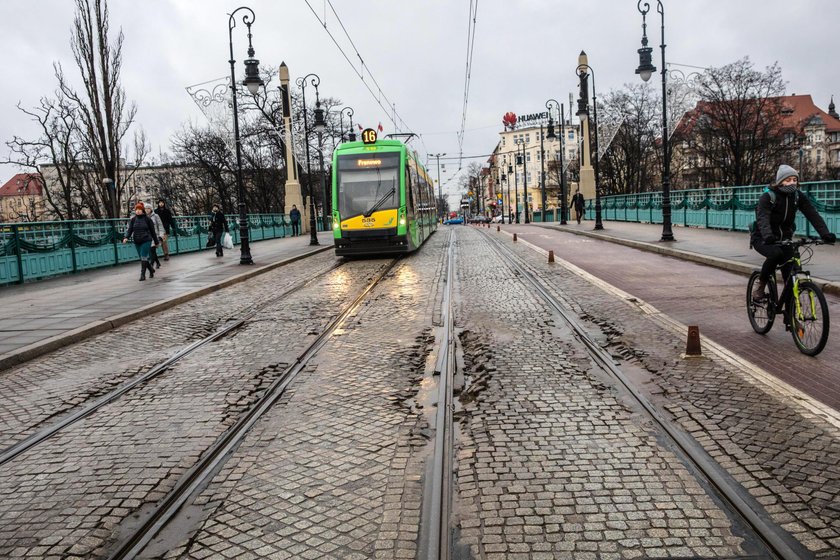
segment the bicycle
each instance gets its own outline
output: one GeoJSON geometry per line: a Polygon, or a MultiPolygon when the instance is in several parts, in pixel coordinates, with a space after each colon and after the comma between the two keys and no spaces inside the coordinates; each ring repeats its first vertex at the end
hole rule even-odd
{"type": "Polygon", "coordinates": [[[750,277],[747,288],[747,312],[752,327],[756,333],[763,335],[770,331],[774,323],[776,314],[783,313],[786,329],[790,331],[794,341],[800,351],[808,356],[815,356],[823,350],[828,340],[830,325],[829,312],[826,300],[820,287],[810,279],[810,272],[803,270],[802,265],[809,262],[813,254],[812,245],[824,244],[820,239],[805,239],[795,241],[785,240],[780,245],[792,247],[795,252],[790,259],[776,267],[777,271],[787,265],[791,265],[791,272],[785,283],[781,296],[778,295],[775,271],[768,282],[764,300],[754,301],[752,294],[754,287],[760,276],[760,270],[754,270],[750,277]]]}

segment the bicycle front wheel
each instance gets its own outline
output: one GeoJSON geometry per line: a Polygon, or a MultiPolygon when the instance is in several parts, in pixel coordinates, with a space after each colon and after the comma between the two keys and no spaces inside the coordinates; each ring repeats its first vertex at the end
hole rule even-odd
{"type": "Polygon", "coordinates": [[[754,301],[752,294],[755,286],[759,279],[759,272],[753,272],[748,282],[746,297],[746,306],[750,323],[755,332],[759,334],[766,334],[772,328],[775,318],[775,303],[777,295],[775,283],[775,279],[771,278],[767,285],[765,293],[765,297],[761,302],[754,301]]]}
{"type": "Polygon", "coordinates": [[[791,331],[794,341],[801,352],[810,356],[815,356],[823,350],[828,340],[830,324],[828,306],[822,291],[816,284],[809,280],[804,280],[799,282],[798,298],[792,295],[788,307],[791,331]]]}

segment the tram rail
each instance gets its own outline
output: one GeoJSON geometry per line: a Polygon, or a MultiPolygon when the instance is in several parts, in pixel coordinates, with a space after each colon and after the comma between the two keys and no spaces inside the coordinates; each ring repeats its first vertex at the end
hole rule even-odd
{"type": "Polygon", "coordinates": [[[643,412],[673,444],[674,450],[688,464],[704,477],[709,486],[722,503],[749,528],[764,546],[769,557],[787,560],[797,560],[813,556],[805,547],[771,519],[762,506],[719,464],[706,452],[702,445],[673,424],[633,383],[614,361],[611,355],[591,338],[574,313],[552,294],[545,282],[537,277],[510,248],[490,234],[481,232],[499,256],[517,274],[523,283],[527,284],[563,319],[586,348],[594,363],[617,382],[640,407],[643,412]]]}

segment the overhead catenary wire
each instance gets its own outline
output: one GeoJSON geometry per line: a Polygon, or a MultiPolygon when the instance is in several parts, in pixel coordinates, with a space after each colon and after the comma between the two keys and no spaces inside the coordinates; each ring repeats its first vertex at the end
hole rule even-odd
{"type": "MultiPolygon", "coordinates": [[[[466,59],[464,85],[464,92],[462,108],[462,116],[460,130],[458,134],[459,152],[459,157],[463,152],[463,144],[469,100],[469,91],[470,87],[476,30],[477,14],[479,0],[470,0],[466,53],[466,59]]],[[[459,170],[461,165],[459,161],[459,170]]]]}
{"type": "MultiPolygon", "coordinates": [[[[323,20],[315,10],[309,0],[304,0],[310,10],[361,81],[376,102],[385,113],[386,117],[391,121],[396,131],[411,130],[403,118],[397,113],[394,102],[389,99],[373,75],[369,66],[365,63],[364,59],[356,47],[346,27],[332,4],[331,0],[326,0],[339,25],[347,38],[359,62],[359,69],[354,63],[327,26],[326,4],[324,8],[323,20]],[[376,88],[376,93],[365,78],[365,73],[376,88]]],[[[428,153],[421,134],[419,136],[424,152],[428,153]]]]}

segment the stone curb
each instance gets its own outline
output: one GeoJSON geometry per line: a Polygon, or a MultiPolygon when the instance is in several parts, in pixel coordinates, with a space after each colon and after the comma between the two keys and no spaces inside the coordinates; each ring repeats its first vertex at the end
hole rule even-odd
{"type": "MultiPolygon", "coordinates": [[[[562,228],[564,227],[545,224],[531,224],[547,229],[551,229],[583,236],[623,245],[641,250],[660,254],[698,263],[749,276],[758,266],[677,249],[665,246],[656,245],[651,243],[615,237],[600,233],[562,228]]],[[[824,292],[840,296],[840,283],[813,277],[811,278],[821,287],[824,292]]]]}
{"type": "Polygon", "coordinates": [[[100,320],[29,345],[6,354],[0,357],[0,372],[55,350],[116,328],[138,319],[176,306],[230,286],[237,284],[272,270],[334,248],[331,244],[306,253],[275,262],[168,299],[156,302],[134,310],[100,320]]]}

